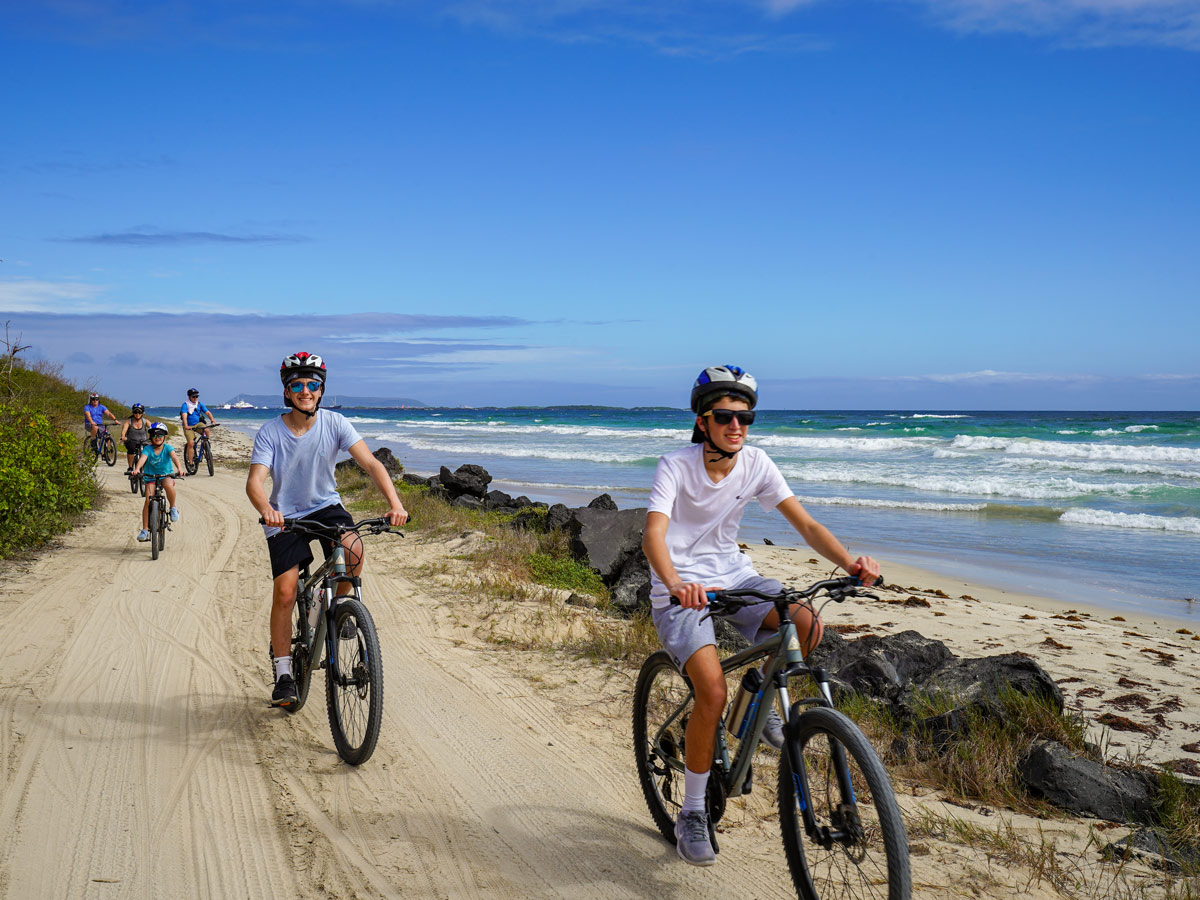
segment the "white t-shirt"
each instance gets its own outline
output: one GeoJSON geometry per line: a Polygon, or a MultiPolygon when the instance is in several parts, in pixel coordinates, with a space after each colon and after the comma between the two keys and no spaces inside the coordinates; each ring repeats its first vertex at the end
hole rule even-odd
{"type": "MultiPolygon", "coordinates": [[[[694,444],[662,456],[658,463],[647,509],[670,517],[665,540],[671,561],[682,581],[716,587],[726,587],[753,571],[749,557],[739,551],[737,541],[738,529],[744,508],[753,499],[768,512],[793,494],[776,465],[764,452],[753,446],[745,446],[737,455],[733,469],[721,482],[714,483],[704,467],[704,444],[694,444]]],[[[652,569],[651,578],[651,605],[661,608],[669,605],[669,592],[652,569]]]]}

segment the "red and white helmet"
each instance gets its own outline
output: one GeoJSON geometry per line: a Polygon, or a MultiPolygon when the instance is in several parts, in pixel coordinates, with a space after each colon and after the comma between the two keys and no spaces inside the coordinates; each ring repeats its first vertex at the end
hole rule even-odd
{"type": "Polygon", "coordinates": [[[285,358],[281,364],[280,373],[281,381],[284,385],[297,377],[313,377],[325,383],[327,372],[324,361],[320,356],[301,351],[285,358]]]}

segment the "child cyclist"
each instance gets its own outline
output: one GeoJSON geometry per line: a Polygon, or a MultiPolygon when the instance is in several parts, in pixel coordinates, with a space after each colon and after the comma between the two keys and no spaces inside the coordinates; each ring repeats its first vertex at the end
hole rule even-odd
{"type": "Polygon", "coordinates": [[[178,455],[172,446],[166,442],[168,431],[167,427],[160,423],[153,423],[148,427],[149,444],[143,447],[133,471],[134,475],[142,473],[147,485],[147,490],[141,517],[142,527],[136,539],[143,542],[150,540],[150,534],[148,528],[148,517],[149,505],[158,487],[154,482],[154,476],[169,476],[160,483],[166,492],[169,505],[169,514],[172,522],[179,520],[179,514],[176,504],[174,476],[182,468],[178,455]]]}
{"type": "MultiPolygon", "coordinates": [[[[274,655],[275,683],[271,704],[286,709],[296,704],[297,694],[290,658],[292,615],[298,587],[299,567],[313,561],[309,537],[280,530],[286,518],[312,518],[326,525],[353,524],[353,519],[341,504],[334,467],[339,456],[346,451],[370,477],[389,504],[388,521],[393,527],[404,524],[408,517],[384,465],[372,455],[352,425],[340,413],[319,409],[328,373],[324,361],[316,355],[302,352],[286,357],[279,370],[288,412],[263,424],[255,439],[245,492],[263,520],[272,570],[273,592],[270,620],[271,644],[274,655]],[[273,481],[269,498],[265,481],[269,473],[273,481]]],[[[354,532],[343,535],[352,576],[361,574],[363,559],[362,544],[354,532]]],[[[346,582],[338,585],[338,593],[349,592],[351,585],[346,582]]],[[[333,549],[322,541],[326,555],[333,549]]]]}
{"type": "MultiPolygon", "coordinates": [[[[691,392],[691,409],[696,415],[691,446],[668,453],[659,460],[652,487],[642,545],[652,570],[651,587],[652,615],[661,642],[695,687],[694,707],[685,730],[685,792],[675,830],[678,855],[692,865],[707,866],[716,862],[708,827],[705,797],[719,720],[726,704],[726,681],[717,655],[712,620],[701,621],[707,590],[752,588],[767,593],[781,591],[780,582],[760,576],[737,545],[738,526],[745,506],[754,499],[766,510],[777,509],[817,553],[868,583],[878,577],[878,564],[869,557],[852,558],[827,528],[816,522],[798,502],[773,461],[758,448],[744,445],[758,400],[756,380],[737,365],[707,367],[698,377],[691,392]],[[679,598],[679,606],[670,605],[670,596],[679,598]]],[[[754,643],[779,628],[778,614],[770,604],[749,605],[728,619],[749,640],[754,643]]],[[[806,656],[820,643],[822,626],[810,605],[794,604],[791,611],[806,656]]],[[[782,720],[772,709],[763,736],[776,750],[783,747],[782,720]]]]}

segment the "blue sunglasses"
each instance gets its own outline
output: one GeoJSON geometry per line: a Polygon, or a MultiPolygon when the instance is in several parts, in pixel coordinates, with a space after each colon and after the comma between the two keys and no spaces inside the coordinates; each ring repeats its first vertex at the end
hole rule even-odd
{"type": "Polygon", "coordinates": [[[323,383],[318,381],[296,381],[288,384],[287,387],[293,394],[298,394],[302,392],[307,388],[309,392],[314,393],[323,387],[323,383]]]}

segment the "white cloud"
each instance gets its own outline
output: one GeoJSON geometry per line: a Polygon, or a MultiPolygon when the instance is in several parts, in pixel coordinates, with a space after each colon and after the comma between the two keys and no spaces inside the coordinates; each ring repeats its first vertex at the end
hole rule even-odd
{"type": "Polygon", "coordinates": [[[944,25],[958,31],[979,33],[1002,32],[1049,37],[1073,46],[1099,46],[1155,44],[1200,50],[1200,4],[1193,0],[916,0],[944,25]]]}
{"type": "Polygon", "coordinates": [[[91,302],[105,292],[105,287],[84,282],[25,280],[0,280],[0,309],[9,312],[62,312],[64,306],[69,304],[71,313],[91,308],[100,311],[100,305],[91,302]]]}

